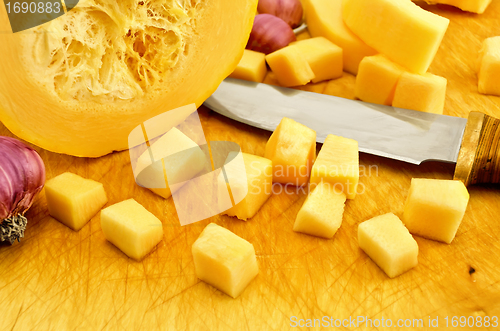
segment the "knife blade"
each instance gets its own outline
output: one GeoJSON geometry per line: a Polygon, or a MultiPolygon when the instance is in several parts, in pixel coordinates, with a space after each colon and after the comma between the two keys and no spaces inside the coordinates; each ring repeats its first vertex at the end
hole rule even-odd
{"type": "Polygon", "coordinates": [[[235,79],[227,78],[204,104],[216,112],[237,121],[270,131],[275,129],[283,117],[291,118],[317,132],[317,141],[322,143],[328,134],[338,135],[358,141],[360,151],[367,153],[399,160],[415,164],[430,160],[449,162],[457,162],[458,156],[467,119],[443,115],[439,115],[346,99],[327,95],[235,79]]]}
{"type": "Polygon", "coordinates": [[[500,120],[479,112],[470,112],[468,119],[444,115],[433,114],[352,100],[310,92],[229,78],[226,78],[212,95],[205,101],[204,105],[222,115],[232,119],[252,126],[271,131],[275,130],[283,117],[292,118],[316,131],[318,142],[322,143],[329,133],[357,140],[361,152],[390,158],[416,164],[431,160],[456,163],[454,178],[462,181],[467,185],[479,183],[500,183],[500,120]]]}

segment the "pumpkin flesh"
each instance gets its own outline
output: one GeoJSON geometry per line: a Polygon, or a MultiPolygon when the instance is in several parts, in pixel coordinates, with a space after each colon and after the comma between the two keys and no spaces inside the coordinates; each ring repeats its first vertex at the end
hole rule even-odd
{"type": "MultiPolygon", "coordinates": [[[[257,1],[231,0],[210,1],[206,0],[179,1],[175,0],[125,0],[119,1],[85,0],[67,14],[41,26],[17,33],[0,33],[0,43],[3,49],[0,55],[0,119],[8,129],[21,138],[50,151],[79,156],[95,157],[127,148],[127,138],[132,129],[146,120],[171,109],[193,103],[199,106],[213,93],[221,81],[232,72],[242,56],[252,25],[257,1]]],[[[0,7],[0,32],[11,31],[4,5],[0,7]]]]}

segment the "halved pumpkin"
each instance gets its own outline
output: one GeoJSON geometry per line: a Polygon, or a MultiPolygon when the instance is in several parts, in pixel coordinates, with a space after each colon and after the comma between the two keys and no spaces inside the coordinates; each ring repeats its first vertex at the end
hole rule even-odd
{"type": "Polygon", "coordinates": [[[5,8],[0,7],[0,119],[8,129],[21,138],[50,151],[79,156],[95,157],[127,148],[127,138],[132,129],[146,120],[171,109],[193,103],[199,106],[213,93],[223,79],[231,73],[241,58],[250,33],[258,0],[82,0],[75,8],[64,15],[41,26],[12,34],[5,8]]]}

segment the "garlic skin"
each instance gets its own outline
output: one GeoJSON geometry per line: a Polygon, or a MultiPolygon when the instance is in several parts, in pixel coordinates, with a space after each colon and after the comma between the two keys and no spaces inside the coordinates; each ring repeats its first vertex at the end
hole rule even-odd
{"type": "Polygon", "coordinates": [[[35,197],[43,188],[45,181],[45,168],[42,160],[37,152],[20,141],[16,139],[8,137],[0,136],[0,241],[8,240],[12,244],[15,240],[19,241],[24,235],[24,231],[27,221],[23,215],[31,206],[35,197]]]}
{"type": "Polygon", "coordinates": [[[246,47],[248,49],[268,54],[287,46],[291,42],[295,41],[296,39],[295,35],[291,27],[281,19],[270,14],[259,14],[255,16],[252,30],[246,47]]]}
{"type": "Polygon", "coordinates": [[[303,15],[303,8],[300,0],[259,0],[258,5],[258,12],[261,13],[271,14],[280,18],[283,20],[293,28],[298,27],[301,23],[303,15]]]}

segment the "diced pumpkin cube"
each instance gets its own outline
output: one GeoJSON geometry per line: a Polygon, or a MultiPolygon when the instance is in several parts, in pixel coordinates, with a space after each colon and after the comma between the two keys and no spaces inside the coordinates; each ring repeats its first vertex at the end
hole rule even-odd
{"type": "Polygon", "coordinates": [[[500,36],[484,39],[479,55],[480,59],[480,65],[478,75],[478,89],[479,93],[495,95],[500,95],[500,36]]]}
{"type": "Polygon", "coordinates": [[[305,57],[299,48],[293,45],[285,47],[266,56],[266,60],[272,70],[275,74],[281,86],[289,87],[293,86],[304,85],[311,81],[315,76],[305,57]]]}
{"type": "Polygon", "coordinates": [[[193,178],[205,168],[207,164],[207,160],[205,154],[199,146],[190,138],[178,129],[174,127],[162,136],[149,147],[137,160],[134,172],[137,184],[149,189],[155,193],[167,199],[181,187],[183,182],[193,178]]]}
{"type": "Polygon", "coordinates": [[[305,15],[305,19],[311,36],[316,37],[323,36],[339,47],[343,49],[343,66],[344,70],[352,74],[356,75],[358,71],[358,66],[363,57],[376,54],[376,51],[367,45],[346,26],[342,17],[342,0],[303,0],[305,15]]]}
{"type": "Polygon", "coordinates": [[[309,83],[305,85],[301,86],[291,87],[298,90],[299,90],[317,93],[323,93],[324,89],[325,90],[327,83],[326,81],[322,81],[324,82],[314,83],[309,83]]]}
{"type": "MultiPolygon", "coordinates": [[[[227,185],[237,205],[221,213],[230,216],[235,216],[240,219],[245,220],[253,217],[267,200],[270,196],[272,192],[272,183],[273,177],[271,160],[258,156],[245,153],[242,153],[244,168],[241,169],[241,162],[230,162],[236,158],[237,153],[230,152],[224,166],[225,175],[228,181],[227,185]],[[246,177],[241,175],[242,172],[246,173],[246,177]]],[[[224,188],[224,175],[222,172],[219,176],[220,181],[219,186],[224,188]]]]}
{"type": "Polygon", "coordinates": [[[234,298],[238,297],[252,280],[258,275],[258,266],[254,248],[252,244],[228,230],[211,222],[203,231],[192,247],[192,252],[194,260],[195,271],[198,278],[234,298]]]}
{"type": "Polygon", "coordinates": [[[403,217],[403,221],[408,229],[413,234],[418,235],[426,238],[448,243],[452,242],[465,214],[469,198],[469,194],[463,182],[455,180],[447,180],[431,179],[413,178],[405,205],[403,217]]]}
{"type": "Polygon", "coordinates": [[[265,60],[265,54],[251,50],[245,49],[242,57],[235,70],[231,73],[229,77],[234,78],[246,80],[256,82],[262,82],[267,72],[267,68],[265,60]]]}
{"type": "Polygon", "coordinates": [[[322,181],[313,188],[297,215],[293,229],[295,231],[326,238],[332,238],[341,225],[346,197],[346,195],[341,191],[336,190],[332,184],[322,181]]]}
{"type": "Polygon", "coordinates": [[[308,127],[293,120],[285,117],[282,120],[267,142],[265,150],[265,157],[272,161],[273,171],[273,182],[301,186],[308,183],[312,166],[316,157],[316,132],[308,127]]]}
{"type": "Polygon", "coordinates": [[[276,86],[280,86],[280,85],[276,76],[271,70],[269,70],[266,75],[264,79],[263,83],[276,86]]]}
{"type": "Polygon", "coordinates": [[[405,70],[403,67],[391,61],[381,54],[366,57],[361,61],[356,79],[355,92],[357,97],[362,100],[368,102],[386,105],[391,105],[398,80],[405,70]]]}
{"type": "Polygon", "coordinates": [[[391,278],[393,278],[405,272],[414,267],[418,264],[418,247],[417,243],[398,217],[392,213],[388,213],[371,219],[361,223],[358,227],[358,242],[361,249],[391,278]]]}
{"type": "Polygon", "coordinates": [[[343,0],[343,6],[342,11],[344,20],[348,27],[365,42],[379,52],[385,55],[393,61],[416,73],[422,74],[427,71],[440,45],[449,23],[448,19],[427,11],[416,5],[410,0],[343,0]]]}
{"type": "Polygon", "coordinates": [[[344,72],[342,77],[332,80],[328,81],[323,93],[328,95],[350,99],[355,99],[355,83],[356,77],[349,73],[344,72]]]}
{"type": "Polygon", "coordinates": [[[303,31],[296,35],[296,40],[298,41],[307,39],[311,38],[311,36],[308,30],[307,29],[303,31]]]}
{"type": "MultiPolygon", "coordinates": [[[[318,93],[322,93],[324,91],[327,82],[322,82],[318,83],[308,83],[305,85],[297,86],[291,87],[295,89],[301,90],[318,93]]],[[[276,86],[281,86],[276,76],[272,71],[268,71],[268,72],[263,82],[263,83],[276,86]]]]}
{"type": "Polygon", "coordinates": [[[132,198],[107,207],[101,211],[101,227],[106,239],[118,248],[129,257],[138,261],[147,255],[161,240],[163,236],[163,229],[161,221],[154,215],[132,198]]]}
{"type": "Polygon", "coordinates": [[[47,181],[45,185],[45,192],[49,214],[59,221],[75,231],[79,230],[108,202],[107,197],[103,187],[103,184],[89,179],[86,179],[70,172],[66,172],[55,177],[47,181]]]}
{"type": "Polygon", "coordinates": [[[314,83],[337,78],[342,76],[343,70],[342,49],[324,37],[316,37],[300,41],[296,41],[291,44],[297,46],[305,57],[315,75],[312,81],[314,83]]]}
{"type": "Polygon", "coordinates": [[[443,114],[445,102],[447,81],[445,78],[428,73],[421,75],[405,72],[401,76],[396,87],[392,104],[395,107],[409,109],[426,112],[439,114],[443,114]]]}
{"type": "Polygon", "coordinates": [[[328,182],[338,189],[344,192],[348,199],[354,199],[356,195],[359,178],[359,160],[358,141],[330,134],[326,138],[324,143],[312,168],[310,184],[318,184],[322,181],[328,182]]]}
{"type": "Polygon", "coordinates": [[[465,11],[481,14],[484,12],[492,0],[424,0],[430,4],[444,4],[453,6],[465,11]]]}

